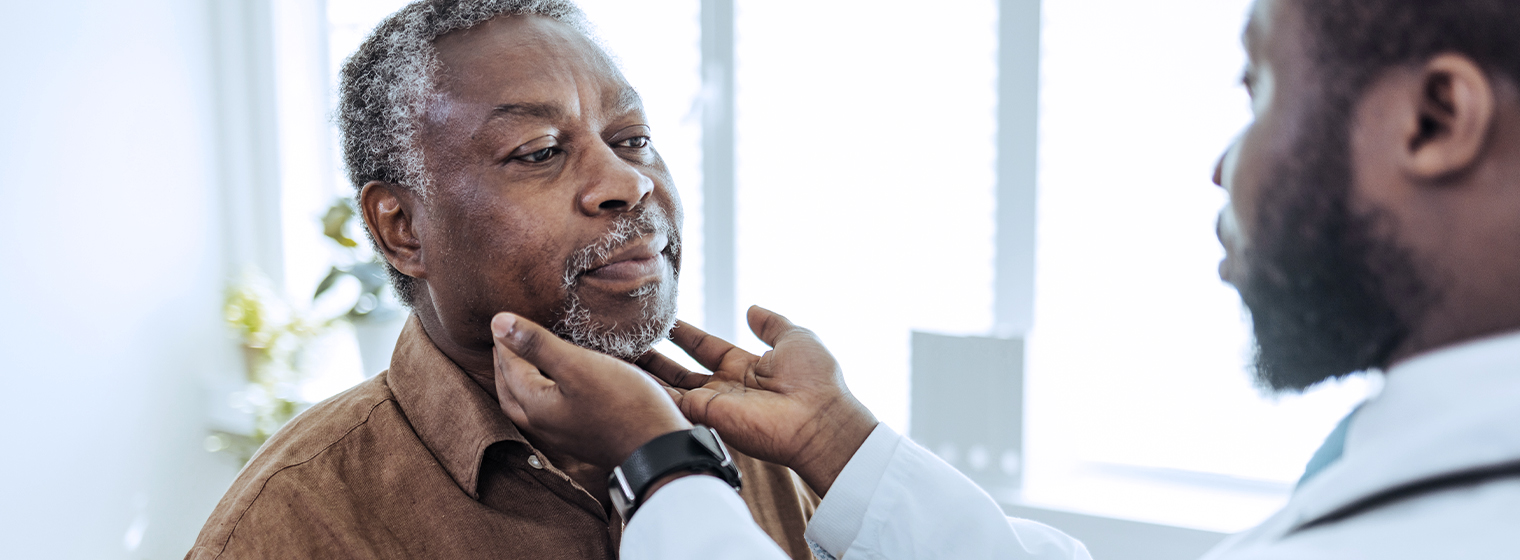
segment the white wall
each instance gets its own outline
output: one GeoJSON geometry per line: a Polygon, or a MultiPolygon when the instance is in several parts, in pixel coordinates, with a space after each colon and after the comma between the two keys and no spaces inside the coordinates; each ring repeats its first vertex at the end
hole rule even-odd
{"type": "Polygon", "coordinates": [[[236,469],[202,448],[213,385],[236,376],[237,359],[218,312],[227,268],[217,170],[216,85],[209,5],[205,0],[164,0],[39,2],[0,0],[0,160],[0,299],[0,524],[0,541],[6,558],[181,558],[236,469]]]}

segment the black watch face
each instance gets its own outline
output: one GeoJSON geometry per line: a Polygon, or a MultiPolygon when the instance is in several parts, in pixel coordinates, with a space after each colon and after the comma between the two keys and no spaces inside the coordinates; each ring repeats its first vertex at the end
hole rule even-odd
{"type": "Polygon", "coordinates": [[[716,458],[721,461],[725,455],[714,431],[707,427],[699,425],[691,431],[692,436],[708,451],[716,458]]]}

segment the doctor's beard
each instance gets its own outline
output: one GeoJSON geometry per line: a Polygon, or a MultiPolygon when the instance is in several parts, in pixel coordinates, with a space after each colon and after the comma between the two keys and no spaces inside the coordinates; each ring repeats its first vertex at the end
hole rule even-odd
{"type": "Polygon", "coordinates": [[[1350,100],[1333,99],[1309,114],[1291,158],[1278,162],[1262,187],[1261,211],[1245,263],[1245,280],[1237,287],[1252,319],[1255,338],[1253,373],[1257,385],[1272,392],[1300,392],[1315,384],[1367,369],[1385,367],[1392,353],[1404,342],[1433,297],[1417,268],[1412,254],[1393,239],[1398,226],[1387,211],[1357,202],[1353,195],[1354,176],[1349,150],[1350,100]]]}

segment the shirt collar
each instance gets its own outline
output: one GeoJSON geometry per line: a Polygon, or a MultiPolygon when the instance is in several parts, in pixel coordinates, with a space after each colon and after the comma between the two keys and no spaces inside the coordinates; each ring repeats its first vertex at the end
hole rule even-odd
{"type": "Polygon", "coordinates": [[[1300,487],[1290,507],[1302,523],[1392,487],[1460,471],[1507,462],[1520,458],[1520,408],[1513,403],[1520,402],[1520,331],[1450,346],[1406,361],[1388,370],[1382,390],[1363,405],[1349,423],[1343,458],[1300,487]]]}
{"type": "Polygon", "coordinates": [[[459,486],[473,499],[479,499],[478,480],[485,451],[492,444],[503,441],[528,442],[501,410],[497,401],[436,347],[414,314],[406,322],[392,357],[387,380],[400,407],[422,442],[459,486]]]}

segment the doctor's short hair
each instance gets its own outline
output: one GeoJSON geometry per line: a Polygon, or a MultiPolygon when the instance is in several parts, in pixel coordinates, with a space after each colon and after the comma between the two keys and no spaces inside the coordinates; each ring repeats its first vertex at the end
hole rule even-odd
{"type": "MultiPolygon", "coordinates": [[[[348,177],[356,191],[371,181],[383,181],[408,189],[425,201],[429,198],[432,182],[418,142],[419,123],[429,101],[437,95],[436,79],[440,66],[433,41],[449,32],[468,29],[503,15],[539,15],[565,23],[594,41],[594,35],[582,11],[571,0],[418,0],[391,15],[379,25],[342,67],[337,120],[342,138],[342,150],[348,177]]],[[[410,307],[415,304],[417,280],[403,274],[387,263],[388,272],[399,299],[410,307]]],[[[375,240],[365,223],[366,233],[375,240]]]]}
{"type": "Polygon", "coordinates": [[[1361,98],[1368,87],[1388,70],[1405,65],[1421,64],[1438,55],[1449,53],[1464,55],[1482,67],[1491,77],[1516,81],[1520,76],[1520,0],[1293,0],[1310,36],[1312,56],[1330,94],[1352,102],[1361,98]]]}

